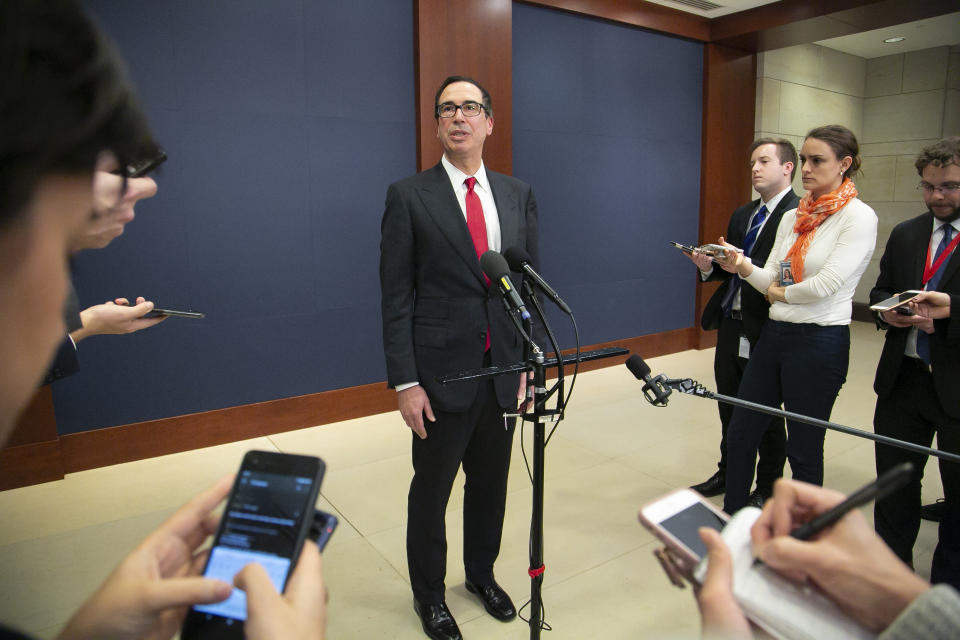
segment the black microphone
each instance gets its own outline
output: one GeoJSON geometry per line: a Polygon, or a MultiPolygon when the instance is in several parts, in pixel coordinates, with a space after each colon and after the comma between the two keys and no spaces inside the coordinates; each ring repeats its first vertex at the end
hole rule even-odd
{"type": "Polygon", "coordinates": [[[563,311],[568,315],[572,315],[571,309],[534,269],[531,265],[531,258],[528,253],[521,248],[517,247],[510,247],[504,252],[504,256],[511,270],[524,273],[531,278],[540,289],[563,311]]]}
{"type": "Polygon", "coordinates": [[[643,387],[643,391],[647,400],[652,404],[656,406],[666,406],[671,389],[662,387],[663,376],[651,377],[651,369],[639,355],[634,354],[628,357],[625,364],[630,371],[638,380],[642,380],[646,383],[643,387]],[[647,392],[652,390],[653,396],[647,392]]]}
{"type": "Polygon", "coordinates": [[[501,254],[492,250],[487,250],[480,258],[481,267],[483,271],[490,280],[496,282],[503,296],[514,309],[519,311],[521,316],[525,320],[529,320],[531,317],[510,278],[510,269],[507,262],[501,254]]]}

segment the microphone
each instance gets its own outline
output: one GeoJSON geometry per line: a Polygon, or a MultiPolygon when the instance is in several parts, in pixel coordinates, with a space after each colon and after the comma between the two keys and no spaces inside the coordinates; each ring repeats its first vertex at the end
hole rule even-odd
{"type": "Polygon", "coordinates": [[[531,278],[540,289],[563,311],[568,315],[572,315],[572,312],[568,305],[561,299],[557,293],[533,268],[530,264],[532,260],[528,253],[521,248],[517,247],[510,247],[504,252],[504,256],[511,270],[524,273],[531,278]]]}
{"type": "Polygon", "coordinates": [[[666,406],[671,389],[663,387],[663,376],[651,377],[651,369],[639,355],[634,354],[628,357],[625,364],[630,371],[638,380],[642,380],[646,383],[643,387],[643,391],[647,400],[652,404],[656,406],[666,406]]]}
{"type": "Polygon", "coordinates": [[[514,286],[510,278],[510,269],[507,262],[501,254],[492,250],[487,250],[480,258],[481,268],[489,279],[496,282],[502,294],[512,308],[519,311],[521,316],[525,320],[530,320],[531,316],[514,286]]]}

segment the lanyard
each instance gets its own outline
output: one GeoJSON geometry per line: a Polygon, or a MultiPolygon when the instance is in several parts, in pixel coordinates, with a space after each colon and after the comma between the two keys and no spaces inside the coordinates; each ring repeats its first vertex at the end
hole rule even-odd
{"type": "MultiPolygon", "coordinates": [[[[935,275],[945,260],[949,257],[960,241],[960,232],[958,232],[953,239],[942,253],[935,263],[931,264],[932,258],[931,248],[929,244],[925,263],[925,267],[923,275],[922,286],[926,286],[927,282],[935,275]]],[[[943,232],[946,233],[946,228],[943,232]]]]}

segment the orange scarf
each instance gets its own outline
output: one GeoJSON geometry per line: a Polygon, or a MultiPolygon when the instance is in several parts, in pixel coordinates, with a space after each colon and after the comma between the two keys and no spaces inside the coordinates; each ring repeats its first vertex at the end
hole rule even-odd
{"type": "Polygon", "coordinates": [[[809,192],[800,200],[793,231],[799,235],[786,255],[785,260],[791,261],[791,268],[795,282],[799,283],[803,280],[804,264],[805,256],[814,237],[816,229],[832,215],[841,209],[852,199],[859,194],[851,178],[845,178],[836,190],[822,196],[815,201],[809,192]]]}

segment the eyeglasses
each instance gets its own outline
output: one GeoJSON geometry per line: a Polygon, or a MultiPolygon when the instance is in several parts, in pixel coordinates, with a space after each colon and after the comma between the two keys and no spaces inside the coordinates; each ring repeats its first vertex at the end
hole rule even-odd
{"type": "Polygon", "coordinates": [[[922,190],[925,194],[931,194],[935,192],[939,192],[946,196],[952,193],[960,191],[960,183],[956,182],[949,182],[938,185],[933,185],[923,181],[921,181],[917,187],[918,190],[922,190]]]}
{"type": "Polygon", "coordinates": [[[485,106],[474,101],[467,101],[459,105],[451,102],[442,103],[436,107],[436,114],[441,118],[450,118],[454,117],[458,109],[460,110],[465,117],[474,117],[478,116],[486,109],[485,106]]]}

